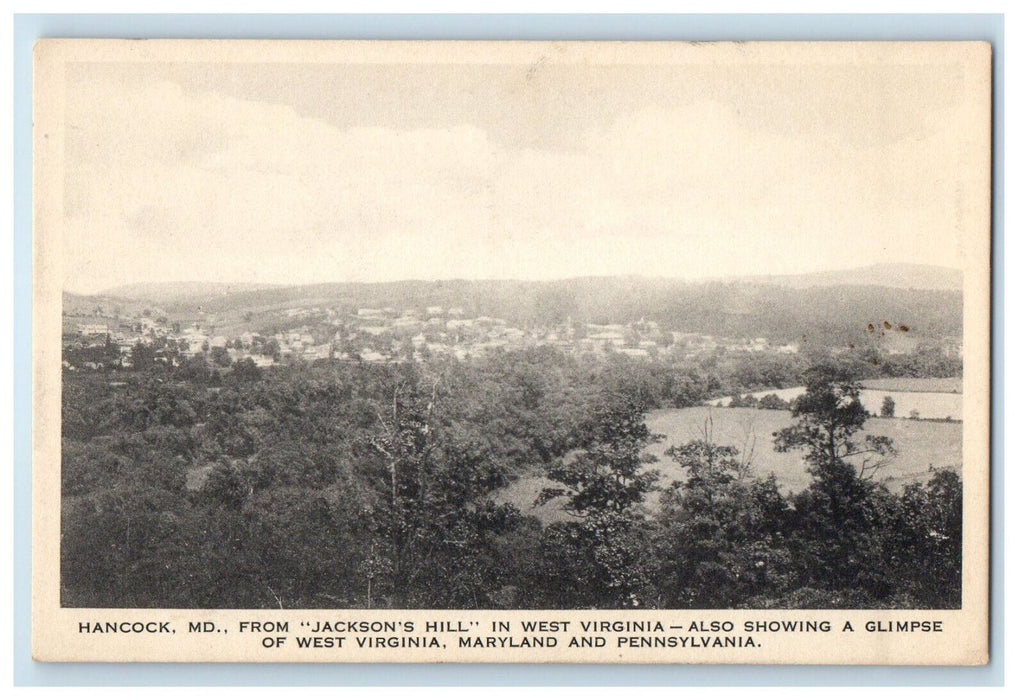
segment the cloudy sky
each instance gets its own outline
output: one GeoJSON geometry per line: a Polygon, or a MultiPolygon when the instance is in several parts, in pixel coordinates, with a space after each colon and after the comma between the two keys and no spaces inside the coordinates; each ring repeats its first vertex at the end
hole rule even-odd
{"type": "Polygon", "coordinates": [[[291,283],[456,278],[544,278],[629,274],[678,277],[705,277],[847,268],[881,262],[916,262],[959,267],[964,210],[965,78],[958,64],[751,62],[696,50],[692,61],[670,65],[584,63],[538,48],[536,60],[438,63],[229,63],[213,61],[71,63],[66,72],[64,139],[64,283],[67,290],[89,293],[136,281],[207,281],[291,283]]]}

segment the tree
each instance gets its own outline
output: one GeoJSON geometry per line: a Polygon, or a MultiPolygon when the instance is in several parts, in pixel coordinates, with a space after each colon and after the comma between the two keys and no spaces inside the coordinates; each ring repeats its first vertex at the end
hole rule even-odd
{"type": "Polygon", "coordinates": [[[963,485],[957,473],[949,468],[935,471],[927,484],[913,484],[906,487],[900,500],[901,516],[898,530],[900,562],[897,566],[901,587],[914,597],[917,606],[940,609],[958,608],[961,604],[962,572],[962,513],[963,485]]]}
{"type": "Polygon", "coordinates": [[[225,347],[221,346],[218,346],[213,348],[210,354],[210,358],[217,366],[224,367],[229,367],[232,361],[229,353],[225,347]]]}
{"type": "Polygon", "coordinates": [[[271,338],[264,344],[262,353],[264,356],[272,358],[275,362],[279,361],[281,356],[280,345],[276,338],[271,338]]]}
{"type": "Polygon", "coordinates": [[[808,489],[794,499],[801,530],[794,553],[799,562],[799,574],[807,584],[832,590],[864,590],[877,599],[891,593],[888,574],[889,545],[885,540],[886,530],[892,523],[893,498],[871,479],[895,451],[890,438],[868,435],[862,439],[858,437],[869,414],[860,401],[860,387],[849,369],[834,365],[820,365],[808,371],[806,393],[796,399],[792,413],[797,423],[773,434],[777,451],[803,450],[813,479],[808,489]]]}
{"type": "Polygon", "coordinates": [[[185,554],[178,539],[177,526],[182,510],[180,497],[159,487],[115,482],[80,498],[65,500],[61,508],[61,603],[69,607],[177,607],[175,597],[188,575],[178,567],[185,554]]]}
{"type": "Polygon", "coordinates": [[[788,406],[787,402],[781,399],[777,394],[773,393],[762,397],[758,402],[758,408],[766,410],[786,410],[788,406]]]}
{"type": "Polygon", "coordinates": [[[731,398],[728,407],[731,408],[759,408],[759,400],[754,398],[753,395],[749,394],[743,397],[738,394],[734,394],[731,398]]]}
{"type": "Polygon", "coordinates": [[[716,445],[712,440],[709,421],[703,439],[670,448],[667,452],[688,474],[686,481],[676,481],[663,495],[659,517],[660,557],[666,572],[660,578],[665,588],[664,597],[668,606],[680,608],[735,608],[756,597],[772,600],[787,589],[790,577],[789,559],[783,541],[789,527],[790,509],[780,493],[774,475],[764,479],[753,478],[749,455],[742,455],[736,447],[716,445]]]}
{"type": "Polygon", "coordinates": [[[623,514],[639,504],[652,489],[659,476],[657,471],[642,469],[644,465],[656,461],[653,455],[642,453],[646,447],[662,439],[661,435],[651,434],[643,419],[643,409],[630,400],[620,401],[612,400],[600,407],[590,428],[590,439],[583,451],[567,462],[559,462],[548,469],[548,477],[562,486],[543,489],[538,502],[546,503],[554,498],[563,497],[567,499],[562,508],[574,517],[583,519],[605,513],[623,514]]]}
{"type": "MultiPolygon", "coordinates": [[[[369,443],[384,459],[384,472],[378,480],[384,506],[377,523],[380,533],[387,541],[387,551],[378,553],[371,546],[371,557],[388,572],[392,600],[395,607],[407,607],[415,564],[419,533],[423,531],[429,494],[428,474],[432,469],[436,441],[433,431],[435,427],[434,413],[437,399],[438,381],[433,382],[429,396],[425,396],[418,382],[401,381],[393,388],[390,405],[386,410],[376,410],[378,428],[369,443]]],[[[367,599],[372,601],[374,594],[369,581],[367,599]]],[[[373,573],[368,569],[368,577],[373,579],[373,573]]]]}
{"type": "Polygon", "coordinates": [[[243,382],[247,382],[258,381],[261,376],[261,372],[252,358],[246,357],[234,362],[231,373],[232,377],[237,380],[243,382]]]}
{"type": "Polygon", "coordinates": [[[557,498],[565,499],[561,508],[576,520],[561,527],[576,552],[566,552],[584,556],[579,604],[603,607],[635,607],[646,604],[646,589],[650,584],[650,559],[644,553],[643,516],[638,510],[646,495],[654,489],[659,476],[658,471],[643,468],[655,460],[654,456],[644,453],[644,449],[663,438],[650,432],[644,421],[644,408],[636,400],[611,395],[605,399],[597,410],[588,431],[589,440],[582,451],[567,461],[558,461],[547,470],[547,477],[560,485],[543,489],[536,502],[540,505],[557,498]]]}
{"type": "Polygon", "coordinates": [[[796,399],[791,414],[798,419],[796,424],[773,433],[776,450],[782,452],[798,449],[805,450],[813,475],[827,476],[832,473],[851,468],[859,479],[868,479],[888,463],[895,451],[891,438],[868,435],[861,441],[856,439],[870,415],[860,401],[861,387],[846,369],[831,365],[813,367],[807,374],[807,392],[796,399]]]}
{"type": "Polygon", "coordinates": [[[177,368],[176,373],[179,378],[185,381],[194,382],[198,384],[205,384],[210,378],[212,374],[205,356],[201,354],[197,354],[186,360],[177,368]]]}
{"type": "Polygon", "coordinates": [[[895,414],[895,400],[890,396],[888,395],[883,398],[880,414],[883,417],[893,418],[895,414]]]}
{"type": "MultiPolygon", "coordinates": [[[[502,555],[496,543],[502,534],[519,526],[522,519],[512,506],[496,506],[488,495],[503,483],[501,470],[496,467],[491,451],[467,426],[453,422],[454,406],[447,406],[450,380],[426,374],[416,365],[404,365],[384,389],[389,399],[386,405],[373,408],[373,427],[368,442],[377,459],[369,460],[369,479],[376,501],[367,516],[371,531],[358,567],[365,577],[365,600],[400,608],[455,608],[480,607],[488,601],[488,592],[501,586],[503,576],[502,555]]],[[[361,372],[377,371],[364,366],[361,372]]]]}
{"type": "Polygon", "coordinates": [[[133,369],[138,370],[145,370],[153,367],[155,359],[155,353],[154,348],[150,345],[139,342],[131,348],[131,364],[133,369]]]}

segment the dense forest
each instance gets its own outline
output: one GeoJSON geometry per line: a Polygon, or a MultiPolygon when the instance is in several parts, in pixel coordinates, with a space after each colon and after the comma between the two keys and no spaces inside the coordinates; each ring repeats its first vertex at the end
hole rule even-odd
{"type": "Polygon", "coordinates": [[[259,369],[247,360],[222,369],[200,356],[177,367],[139,363],[132,371],[65,372],[63,406],[61,592],[67,607],[312,608],[958,608],[961,583],[961,480],[954,471],[938,469],[929,480],[894,493],[878,485],[873,472],[899,444],[865,434],[857,380],[879,366],[853,354],[845,358],[795,358],[762,365],[717,358],[687,366],[617,360],[594,364],[541,347],[477,360],[375,365],[324,360],[259,369]],[[657,406],[692,406],[719,392],[778,385],[799,376],[808,392],[792,404],[793,424],[776,435],[776,450],[800,450],[811,474],[808,488],[783,495],[773,477],[759,477],[737,447],[715,444],[713,433],[685,444],[668,445],[644,425],[645,412],[657,406]],[[558,504],[562,517],[547,524],[493,498],[496,490],[527,474],[545,474],[550,482],[537,501],[558,504]],[[667,450],[688,477],[662,486],[648,464],[651,450],[667,450]]]}

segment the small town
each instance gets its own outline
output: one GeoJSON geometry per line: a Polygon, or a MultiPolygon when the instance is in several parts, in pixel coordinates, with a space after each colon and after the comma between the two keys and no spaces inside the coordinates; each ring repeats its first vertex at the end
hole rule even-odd
{"type": "MultiPolygon", "coordinates": [[[[216,320],[185,325],[148,312],[136,318],[99,318],[78,323],[65,330],[65,349],[118,346],[117,366],[129,368],[137,345],[153,353],[154,360],[176,366],[191,357],[205,355],[223,367],[247,358],[259,367],[298,360],[312,361],[329,359],[368,363],[422,362],[428,359],[446,356],[461,360],[482,357],[494,351],[546,346],[577,356],[605,356],[617,354],[637,359],[688,358],[715,351],[793,355],[799,352],[798,343],[772,344],[765,338],[731,338],[662,329],[658,323],[641,319],[629,324],[584,324],[569,319],[555,328],[520,328],[503,319],[484,316],[472,317],[459,307],[430,306],[418,309],[359,308],[350,313],[340,313],[334,308],[290,308],[276,314],[277,323],[269,324],[283,327],[275,332],[248,330],[232,334],[216,330],[216,320]]],[[[102,362],[87,360],[77,363],[65,357],[64,369],[103,369],[102,362]]]]}

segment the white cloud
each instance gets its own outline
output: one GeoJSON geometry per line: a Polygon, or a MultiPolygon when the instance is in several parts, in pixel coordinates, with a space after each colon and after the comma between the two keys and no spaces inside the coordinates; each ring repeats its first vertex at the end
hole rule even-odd
{"type": "MultiPolygon", "coordinates": [[[[444,129],[342,128],[297,113],[288,106],[185,91],[172,82],[144,82],[130,88],[108,77],[76,82],[67,92],[65,277],[68,288],[87,291],[139,280],[247,280],[295,282],[451,277],[555,277],[591,274],[716,275],[853,266],[886,258],[955,264],[958,167],[956,118],[916,125],[903,140],[848,145],[828,131],[799,135],[759,131],[724,103],[700,101],[677,107],[641,107],[580,135],[578,149],[549,151],[497,144],[482,127],[460,123],[444,129]]],[[[855,123],[876,113],[880,105],[867,103],[855,123]]]]}

